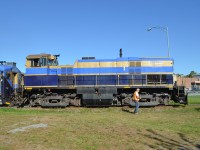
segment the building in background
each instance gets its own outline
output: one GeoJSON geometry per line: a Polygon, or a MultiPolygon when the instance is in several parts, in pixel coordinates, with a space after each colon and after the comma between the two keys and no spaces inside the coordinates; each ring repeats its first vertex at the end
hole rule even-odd
{"type": "Polygon", "coordinates": [[[200,91],[200,74],[197,74],[192,77],[197,79],[193,82],[191,84],[192,91],[200,91]]]}
{"type": "Polygon", "coordinates": [[[185,86],[186,90],[189,91],[200,91],[200,74],[197,74],[192,77],[193,78],[188,77],[176,76],[176,82],[178,86],[185,86]]]}
{"type": "Polygon", "coordinates": [[[185,86],[186,90],[188,91],[193,90],[192,87],[192,83],[198,80],[197,78],[182,77],[177,77],[176,80],[177,85],[180,86],[185,86]]]}
{"type": "Polygon", "coordinates": [[[200,80],[200,74],[195,74],[197,75],[193,75],[193,78],[198,78],[196,79],[200,80]]]}

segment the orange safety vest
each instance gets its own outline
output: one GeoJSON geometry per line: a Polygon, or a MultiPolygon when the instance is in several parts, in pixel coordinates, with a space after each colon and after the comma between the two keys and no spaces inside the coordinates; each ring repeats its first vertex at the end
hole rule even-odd
{"type": "Polygon", "coordinates": [[[136,90],[133,95],[133,100],[135,101],[139,101],[140,99],[139,98],[139,94],[136,90]]]}

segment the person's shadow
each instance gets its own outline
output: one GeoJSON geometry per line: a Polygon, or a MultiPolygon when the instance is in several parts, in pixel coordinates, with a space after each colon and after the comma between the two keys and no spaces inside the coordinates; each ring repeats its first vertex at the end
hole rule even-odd
{"type": "Polygon", "coordinates": [[[132,109],[128,106],[126,106],[122,108],[122,111],[129,113],[133,113],[133,109],[131,110],[132,109]]]}

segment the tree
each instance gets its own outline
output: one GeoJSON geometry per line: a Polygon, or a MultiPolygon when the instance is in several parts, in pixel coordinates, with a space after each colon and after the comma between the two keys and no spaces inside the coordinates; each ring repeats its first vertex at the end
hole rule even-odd
{"type": "Polygon", "coordinates": [[[183,74],[179,74],[179,73],[175,75],[178,77],[184,77],[184,75],[183,74]]]}
{"type": "Polygon", "coordinates": [[[192,71],[185,77],[192,77],[198,73],[194,71],[192,71]]]}

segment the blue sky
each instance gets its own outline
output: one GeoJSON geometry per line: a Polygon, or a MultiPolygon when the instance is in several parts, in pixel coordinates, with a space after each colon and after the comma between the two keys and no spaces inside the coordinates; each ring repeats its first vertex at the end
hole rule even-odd
{"type": "Polygon", "coordinates": [[[193,70],[200,73],[199,59],[200,43],[200,0],[31,0],[0,0],[0,60],[11,61],[17,62],[18,68],[25,72],[25,59],[27,55],[32,54],[46,53],[55,54],[61,54],[59,60],[61,65],[68,64],[73,64],[78,59],[84,56],[93,56],[97,58],[115,58],[119,56],[119,49],[122,48],[124,57],[167,57],[167,40],[165,32],[159,29],[155,29],[149,32],[146,30],[150,27],[157,26],[169,27],[170,55],[175,60],[174,73],[187,74],[193,70]]]}

